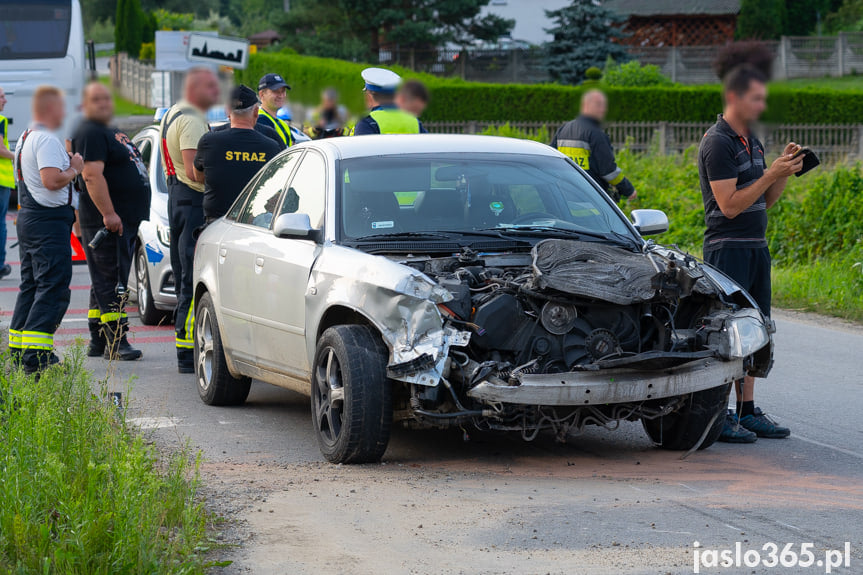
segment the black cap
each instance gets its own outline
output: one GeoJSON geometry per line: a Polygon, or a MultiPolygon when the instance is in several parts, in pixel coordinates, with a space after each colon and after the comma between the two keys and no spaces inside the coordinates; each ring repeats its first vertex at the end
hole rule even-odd
{"type": "Polygon", "coordinates": [[[282,76],[274,73],[270,73],[263,76],[260,80],[258,86],[258,90],[267,89],[275,90],[284,87],[289,90],[291,89],[282,76]]]}
{"type": "Polygon", "coordinates": [[[241,84],[241,85],[234,87],[231,92],[229,105],[231,110],[243,110],[251,107],[259,102],[257,94],[249,87],[241,84]]]}

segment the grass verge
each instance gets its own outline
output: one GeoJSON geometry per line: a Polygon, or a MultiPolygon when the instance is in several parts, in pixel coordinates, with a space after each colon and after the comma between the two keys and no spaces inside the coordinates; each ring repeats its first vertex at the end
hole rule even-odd
{"type": "Polygon", "coordinates": [[[115,90],[111,84],[110,77],[106,76],[102,76],[99,81],[110,88],[114,97],[115,109],[115,116],[147,115],[152,116],[155,110],[152,108],[141,106],[124,98],[115,90]]]}
{"type": "Polygon", "coordinates": [[[863,244],[859,244],[851,253],[845,256],[831,256],[820,258],[810,263],[773,267],[773,301],[775,307],[814,312],[838,317],[858,322],[863,322],[863,244]]]}
{"type": "MultiPolygon", "coordinates": [[[[174,574],[204,573],[208,514],[196,499],[198,464],[190,462],[188,451],[165,456],[124,425],[124,415],[91,391],[91,375],[83,369],[81,349],[67,355],[63,368],[50,368],[38,382],[16,370],[0,370],[0,568],[0,573],[56,573],[90,575],[123,573],[174,574]]],[[[9,361],[4,353],[1,368],[7,368],[9,361]]]]}

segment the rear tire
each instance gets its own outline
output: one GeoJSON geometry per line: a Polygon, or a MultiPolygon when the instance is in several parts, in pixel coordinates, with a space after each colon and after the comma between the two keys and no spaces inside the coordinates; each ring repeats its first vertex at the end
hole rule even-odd
{"type": "Polygon", "coordinates": [[[206,292],[197,303],[195,310],[194,342],[195,373],[199,395],[205,404],[217,406],[227,406],[240,405],[244,403],[250,391],[251,379],[247,377],[236,378],[229,371],[226,360],[214,306],[210,294],[206,292]]]}
{"type": "Polygon", "coordinates": [[[641,419],[644,429],[653,442],[663,449],[674,450],[688,450],[695,446],[705,431],[706,425],[712,421],[711,428],[698,449],[706,449],[718,439],[725,423],[724,411],[726,410],[731,384],[726,384],[717,387],[693,393],[687,396],[685,405],[677,411],[663,417],[651,420],[641,419]]]}
{"type": "Polygon", "coordinates": [[[135,272],[138,312],[141,322],[145,325],[160,325],[166,316],[166,313],[156,308],[153,296],[149,275],[149,270],[147,263],[146,249],[141,243],[137,247],[135,257],[135,272]]]}
{"type": "Polygon", "coordinates": [[[330,327],[323,334],[318,343],[313,365],[311,388],[311,409],[314,429],[321,452],[327,460],[333,463],[362,463],[379,461],[387,448],[392,421],[392,385],[386,374],[388,352],[381,338],[368,327],[356,325],[330,327]]]}

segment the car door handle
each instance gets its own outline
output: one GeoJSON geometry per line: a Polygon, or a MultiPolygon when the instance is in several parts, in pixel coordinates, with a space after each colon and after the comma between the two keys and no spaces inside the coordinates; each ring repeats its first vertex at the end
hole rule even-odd
{"type": "Polygon", "coordinates": [[[263,267],[264,263],[264,258],[260,257],[257,257],[255,260],[255,266],[258,267],[263,267]]]}
{"type": "Polygon", "coordinates": [[[227,249],[225,248],[221,248],[219,251],[220,258],[221,257],[226,257],[227,253],[227,249]]]}

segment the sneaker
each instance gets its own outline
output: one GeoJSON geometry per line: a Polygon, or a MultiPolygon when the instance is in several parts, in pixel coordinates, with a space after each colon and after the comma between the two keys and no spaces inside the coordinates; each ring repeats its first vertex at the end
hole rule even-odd
{"type": "Polygon", "coordinates": [[[10,265],[6,264],[1,267],[0,268],[0,279],[2,279],[8,276],[12,273],[12,269],[10,265]]]}
{"type": "Polygon", "coordinates": [[[733,411],[729,410],[727,414],[723,429],[717,441],[732,443],[753,443],[757,441],[758,436],[753,432],[743,427],[741,422],[733,411]]]}
{"type": "Polygon", "coordinates": [[[740,425],[759,437],[775,439],[790,437],[790,429],[785,427],[780,426],[759,408],[756,407],[754,413],[740,418],[740,425]]]}

